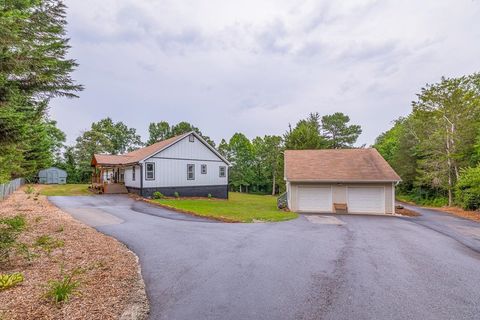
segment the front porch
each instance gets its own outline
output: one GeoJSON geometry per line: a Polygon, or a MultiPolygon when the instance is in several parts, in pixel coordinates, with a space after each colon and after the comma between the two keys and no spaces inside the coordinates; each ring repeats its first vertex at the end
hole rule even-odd
{"type": "Polygon", "coordinates": [[[124,168],[121,166],[102,166],[96,165],[91,177],[91,184],[90,189],[94,192],[100,194],[126,194],[129,192],[125,186],[124,177],[124,168]]]}

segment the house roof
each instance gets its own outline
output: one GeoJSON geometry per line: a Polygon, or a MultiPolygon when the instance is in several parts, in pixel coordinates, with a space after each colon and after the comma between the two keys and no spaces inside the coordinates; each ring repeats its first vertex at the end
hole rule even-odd
{"type": "Polygon", "coordinates": [[[317,150],[285,150],[285,179],[288,181],[318,182],[322,181],[329,182],[375,182],[386,181],[390,182],[402,180],[375,148],[368,148],[366,149],[339,149],[317,150]]]}
{"type": "Polygon", "coordinates": [[[203,143],[225,162],[228,164],[230,163],[220,155],[217,150],[216,150],[207,143],[196,133],[192,131],[164,140],[157,142],[153,144],[133,151],[123,155],[94,154],[91,164],[94,165],[119,165],[136,163],[146,159],[155,154],[161,151],[171,145],[192,134],[196,136],[203,143]]]}

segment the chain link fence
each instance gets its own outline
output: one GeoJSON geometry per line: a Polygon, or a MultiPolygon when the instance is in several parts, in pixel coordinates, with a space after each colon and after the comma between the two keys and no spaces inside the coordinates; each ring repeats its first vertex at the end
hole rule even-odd
{"type": "Polygon", "coordinates": [[[21,178],[19,178],[4,184],[0,184],[0,201],[4,200],[5,199],[11,194],[19,188],[25,183],[25,179],[21,178]]]}

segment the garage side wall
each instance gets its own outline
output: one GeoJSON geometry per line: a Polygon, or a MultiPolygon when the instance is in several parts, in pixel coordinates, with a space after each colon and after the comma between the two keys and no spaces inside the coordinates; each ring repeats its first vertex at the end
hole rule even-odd
{"type": "Polygon", "coordinates": [[[289,194],[288,195],[288,201],[290,211],[299,211],[298,202],[298,186],[307,186],[330,187],[332,188],[332,203],[347,203],[347,187],[384,187],[385,203],[385,213],[389,214],[393,213],[394,201],[394,187],[393,183],[347,183],[343,184],[339,183],[331,184],[333,183],[301,183],[287,182],[289,194]]]}

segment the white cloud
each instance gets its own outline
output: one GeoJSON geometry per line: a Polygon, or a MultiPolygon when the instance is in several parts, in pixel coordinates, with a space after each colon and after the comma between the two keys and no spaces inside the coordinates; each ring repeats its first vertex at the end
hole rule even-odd
{"type": "Polygon", "coordinates": [[[80,66],[74,77],[87,87],[78,100],[55,100],[51,112],[71,141],[93,121],[109,116],[135,127],[145,138],[149,121],[190,121],[218,141],[224,137],[228,138],[236,131],[243,131],[249,136],[284,133],[289,123],[293,124],[311,112],[329,113],[341,111],[351,116],[352,122],[362,125],[364,132],[358,144],[370,144],[378,134],[389,128],[392,120],[410,111],[410,102],[425,83],[438,81],[441,76],[453,76],[480,71],[480,2],[467,0],[391,1],[224,1],[83,0],[79,1],[69,0],[68,5],[69,34],[72,46],[71,56],[77,59],[80,66]]]}

